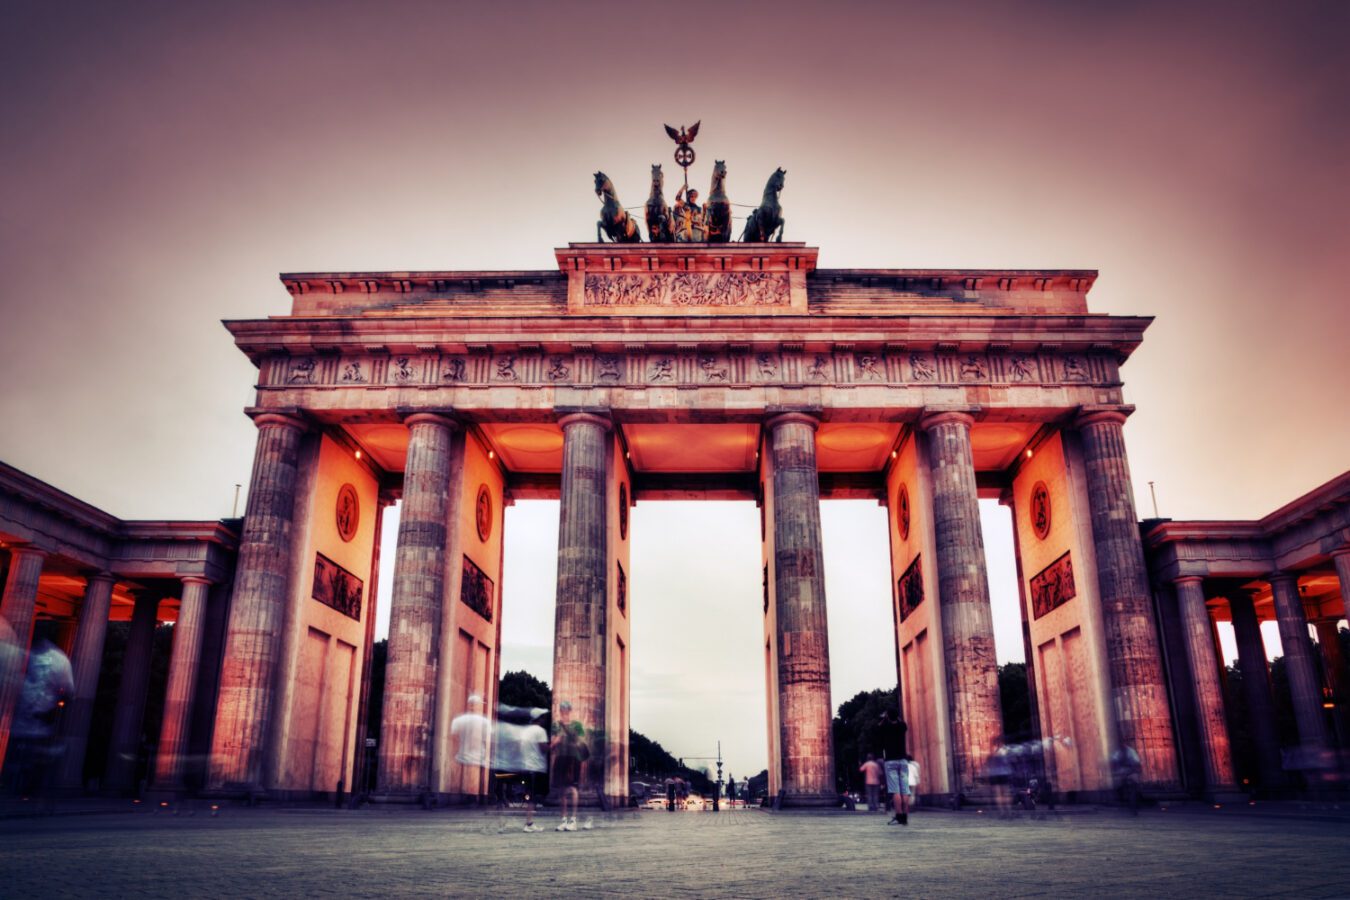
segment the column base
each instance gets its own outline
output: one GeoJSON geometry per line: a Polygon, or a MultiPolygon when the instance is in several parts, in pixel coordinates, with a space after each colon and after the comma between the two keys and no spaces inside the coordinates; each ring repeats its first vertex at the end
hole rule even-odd
{"type": "Polygon", "coordinates": [[[829,794],[784,794],[779,807],[785,809],[792,808],[832,808],[840,806],[842,801],[837,793],[829,794]]]}

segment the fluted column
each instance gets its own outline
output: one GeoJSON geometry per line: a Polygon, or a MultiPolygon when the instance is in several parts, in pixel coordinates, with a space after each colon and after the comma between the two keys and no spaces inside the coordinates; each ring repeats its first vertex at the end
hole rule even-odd
{"type": "Polygon", "coordinates": [[[439,652],[440,623],[445,586],[452,441],[457,424],[445,416],[421,412],[406,419],[410,432],[394,570],[383,715],[379,747],[379,790],[386,793],[414,794],[429,791],[433,742],[441,737],[433,734],[439,652]]]}
{"type": "Polygon", "coordinates": [[[828,636],[815,438],[818,420],[804,413],[788,413],[768,420],[768,449],[772,456],[774,562],[782,790],[786,805],[834,805],[837,801],[831,727],[832,717],[828,636]]]}
{"type": "Polygon", "coordinates": [[[16,705],[21,694],[26,672],[35,614],[37,592],[45,555],[42,551],[26,547],[15,547],[10,549],[10,563],[0,607],[0,764],[4,760],[16,705]],[[13,644],[7,648],[3,645],[11,640],[13,644]]]}
{"type": "Polygon", "coordinates": [[[1250,595],[1242,591],[1233,591],[1228,595],[1228,599],[1238,652],[1238,665],[1247,712],[1248,730],[1252,737],[1262,786],[1268,788],[1283,785],[1284,779],[1279,740],[1277,736],[1267,657],[1254,606],[1250,595]]]}
{"type": "Polygon", "coordinates": [[[173,638],[163,716],[154,770],[154,784],[161,788],[176,788],[182,785],[191,727],[193,700],[196,688],[207,600],[211,583],[208,579],[192,576],[183,578],[179,612],[173,631],[173,638]]]}
{"type": "Polygon", "coordinates": [[[1350,619],[1350,546],[1334,551],[1331,555],[1339,583],[1343,605],[1342,618],[1350,619]]]}
{"type": "Polygon", "coordinates": [[[1322,709],[1322,692],[1313,657],[1306,619],[1295,575],[1281,572],[1267,577],[1272,589],[1274,605],[1291,693],[1291,698],[1301,745],[1309,749],[1321,749],[1329,745],[1322,709]]]}
{"type": "Polygon", "coordinates": [[[1156,786],[1177,784],[1178,776],[1176,747],[1161,656],[1123,436],[1124,413],[1117,410],[1086,412],[1075,422],[1082,439],[1098,580],[1111,684],[1111,703],[1120,744],[1134,749],[1141,759],[1143,782],[1156,786]]]}
{"type": "MultiPolygon", "coordinates": [[[[559,721],[559,703],[571,702],[573,722],[581,722],[589,733],[604,729],[608,635],[607,602],[608,552],[606,519],[607,471],[607,445],[610,423],[600,416],[576,412],[559,419],[564,438],[561,478],[553,678],[553,722],[559,721]]],[[[602,765],[605,755],[603,747],[590,746],[592,765],[602,765]]],[[[592,785],[603,785],[603,773],[591,771],[589,780],[592,785]]]]}
{"type": "Polygon", "coordinates": [[[1202,577],[1188,576],[1175,580],[1187,655],[1189,661],[1205,770],[1206,787],[1209,792],[1232,790],[1235,785],[1229,736],[1226,724],[1222,687],[1219,676],[1219,662],[1215,654],[1211,620],[1205,602],[1202,577]]]}
{"type": "Polygon", "coordinates": [[[951,411],[926,415],[918,425],[926,434],[931,475],[939,602],[953,754],[954,792],[968,794],[979,791],[986,762],[1003,730],[985,553],[983,543],[970,435],[974,419],[967,412],[951,411]]]}
{"type": "Polygon", "coordinates": [[[259,433],[240,547],[219,689],[208,782],[210,787],[252,790],[261,788],[265,743],[275,698],[275,674],[289,593],[299,448],[305,424],[292,416],[270,413],[255,418],[259,433]]]}
{"type": "Polygon", "coordinates": [[[135,789],[146,699],[148,689],[159,596],[148,592],[136,593],[130,631],[122,662],[122,674],[116,701],[104,786],[113,791],[129,791],[135,789]]]}
{"type": "Polygon", "coordinates": [[[115,584],[115,577],[106,571],[89,577],[80,611],[73,651],[71,655],[74,683],[73,694],[62,715],[62,734],[67,748],[57,776],[57,786],[67,790],[78,790],[84,786],[84,766],[90,726],[100,673],[112,592],[115,584]]]}
{"type": "Polygon", "coordinates": [[[1342,679],[1345,662],[1339,643],[1338,635],[1339,629],[1338,620],[1331,618],[1324,618],[1315,622],[1315,626],[1319,648],[1322,654],[1325,686],[1333,691],[1338,691],[1342,679]]]}

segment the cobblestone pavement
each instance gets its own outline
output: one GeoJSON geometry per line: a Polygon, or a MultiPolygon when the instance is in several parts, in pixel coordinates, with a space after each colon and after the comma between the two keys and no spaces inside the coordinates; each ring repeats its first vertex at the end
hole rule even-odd
{"type": "Polygon", "coordinates": [[[288,897],[299,896],[698,896],[760,897],[1137,896],[1350,896],[1350,822],[1314,818],[1149,810],[1135,819],[1107,810],[1008,821],[970,813],[915,813],[909,827],[887,826],[885,815],[780,813],[752,810],[712,813],[646,811],[596,821],[594,830],[557,834],[553,814],[539,818],[547,832],[524,834],[519,812],[505,819],[475,812],[255,810],[225,808],[219,816],[155,813],[66,816],[0,822],[0,896],[288,897]]]}

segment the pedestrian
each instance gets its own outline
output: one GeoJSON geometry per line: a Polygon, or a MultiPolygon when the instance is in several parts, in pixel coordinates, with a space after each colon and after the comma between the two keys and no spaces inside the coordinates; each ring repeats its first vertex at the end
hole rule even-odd
{"type": "Polygon", "coordinates": [[[887,824],[897,824],[907,826],[911,798],[918,782],[918,764],[910,760],[903,752],[899,758],[886,760],[884,768],[888,790],[891,794],[894,815],[887,824]]]}
{"type": "Polygon", "coordinates": [[[545,829],[534,822],[537,800],[545,789],[549,739],[542,722],[547,715],[547,710],[540,708],[530,709],[530,722],[520,733],[520,751],[521,767],[526,779],[526,817],[525,832],[539,832],[545,829]]]}
{"type": "Polygon", "coordinates": [[[451,724],[450,733],[456,747],[456,761],[462,767],[460,785],[466,789],[465,793],[474,795],[481,804],[483,791],[483,776],[490,759],[490,748],[492,733],[492,723],[484,714],[484,701],[481,695],[473,694],[468,698],[466,711],[455,718],[451,724]]]}
{"type": "Polygon", "coordinates": [[[870,813],[880,811],[879,796],[883,779],[883,767],[876,759],[875,754],[868,753],[865,761],[858,769],[864,776],[867,800],[867,808],[870,813]]]}
{"type": "Polygon", "coordinates": [[[554,726],[554,733],[550,745],[552,764],[551,788],[559,794],[562,820],[555,830],[560,831],[577,831],[576,817],[585,753],[585,733],[583,724],[572,720],[572,704],[565,700],[560,703],[558,721],[554,726]]]}

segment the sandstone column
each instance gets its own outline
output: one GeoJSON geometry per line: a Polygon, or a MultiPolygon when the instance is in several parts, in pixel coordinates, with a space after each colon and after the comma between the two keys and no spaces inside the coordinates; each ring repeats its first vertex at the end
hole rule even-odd
{"type": "Polygon", "coordinates": [[[831,726],[832,720],[829,655],[815,438],[818,419],[803,413],[788,413],[769,420],[769,451],[772,455],[774,562],[782,783],[785,805],[833,805],[837,802],[831,726]]]}
{"type": "Polygon", "coordinates": [[[1178,779],[1176,749],[1152,601],[1137,520],[1123,436],[1124,411],[1106,410],[1082,413],[1075,424],[1081,434],[1111,687],[1111,701],[1120,745],[1134,748],[1141,759],[1143,782],[1155,786],[1174,786],[1178,779]]]}
{"type": "Polygon", "coordinates": [[[15,708],[21,694],[25,677],[35,615],[37,590],[45,556],[44,552],[26,547],[15,547],[10,549],[10,563],[0,607],[0,647],[12,640],[12,652],[0,654],[0,764],[4,760],[15,708]]]}
{"type": "Polygon", "coordinates": [[[1207,792],[1232,791],[1235,786],[1229,737],[1225,717],[1222,686],[1219,677],[1219,662],[1215,655],[1212,631],[1212,622],[1205,604],[1202,577],[1188,576],[1175,580],[1187,655],[1189,661],[1205,770],[1207,792]]]}
{"type": "Polygon", "coordinates": [[[410,432],[394,569],[382,727],[379,742],[379,791],[390,794],[417,794],[429,791],[433,742],[444,736],[434,735],[432,725],[436,699],[440,623],[445,586],[452,440],[457,424],[445,416],[421,412],[405,419],[410,432]]]}
{"type": "Polygon", "coordinates": [[[174,629],[163,716],[152,782],[158,787],[168,789],[181,787],[188,753],[194,695],[196,688],[207,600],[212,581],[201,577],[184,577],[178,616],[174,629]]]}
{"type": "Polygon", "coordinates": [[[969,796],[980,791],[985,765],[1003,731],[990,600],[970,434],[974,419],[968,412],[950,411],[926,415],[918,425],[926,434],[931,475],[940,614],[953,754],[954,792],[969,796]]]}
{"type": "MultiPolygon", "coordinates": [[[[558,723],[560,702],[571,702],[571,721],[582,723],[588,735],[604,727],[606,707],[608,545],[606,523],[607,445],[610,422],[590,413],[573,413],[559,419],[564,435],[560,498],[554,660],[553,721],[558,723]]],[[[590,746],[592,767],[606,758],[605,747],[590,746]]],[[[604,785],[604,772],[591,771],[588,780],[594,786],[604,785]]]]}
{"type": "Polygon", "coordinates": [[[1320,680],[1317,675],[1307,628],[1307,622],[1298,590],[1297,577],[1292,574],[1280,572],[1267,577],[1273,591],[1274,605],[1291,692],[1291,698],[1301,745],[1304,749],[1321,749],[1329,746],[1322,708],[1322,696],[1320,680]]]}
{"type": "Polygon", "coordinates": [[[112,791],[130,791],[135,789],[145,705],[149,681],[159,597],[150,592],[138,592],[135,597],[131,627],[122,662],[123,670],[116,701],[104,786],[112,791]]]}
{"type": "Polygon", "coordinates": [[[1247,710],[1248,726],[1256,753],[1261,785],[1267,788],[1279,786],[1285,782],[1279,743],[1276,729],[1267,658],[1253,602],[1249,594],[1237,590],[1230,592],[1228,598],[1238,651],[1238,663],[1247,710]]]}
{"type": "Polygon", "coordinates": [[[255,418],[259,433],[239,554],[219,688],[208,784],[212,788],[260,790],[266,737],[275,695],[275,673],[287,604],[290,600],[290,578],[298,451],[305,424],[295,417],[268,412],[255,418]]]}
{"type": "Polygon", "coordinates": [[[1315,623],[1319,648],[1322,654],[1325,675],[1324,680],[1327,687],[1334,691],[1338,691],[1342,679],[1345,662],[1339,644],[1338,634],[1339,630],[1338,620],[1331,618],[1323,618],[1315,623]]]}
{"type": "Polygon", "coordinates": [[[1342,618],[1350,619],[1350,546],[1335,551],[1331,554],[1340,587],[1340,592],[1343,602],[1342,618]]]}
{"type": "Polygon", "coordinates": [[[92,575],[88,580],[80,613],[74,647],[71,655],[74,683],[73,695],[62,715],[62,735],[66,744],[66,753],[57,776],[57,786],[67,790],[80,790],[84,784],[84,766],[90,725],[101,666],[111,599],[115,578],[109,572],[92,575]]]}

